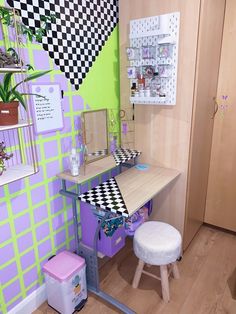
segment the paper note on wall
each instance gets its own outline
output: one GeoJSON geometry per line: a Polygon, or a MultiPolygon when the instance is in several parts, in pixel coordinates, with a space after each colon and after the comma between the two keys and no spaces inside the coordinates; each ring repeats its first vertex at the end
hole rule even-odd
{"type": "Polygon", "coordinates": [[[32,95],[32,113],[34,121],[34,129],[37,134],[42,133],[46,133],[62,129],[63,127],[63,120],[61,100],[61,89],[59,84],[49,83],[44,84],[32,84],[31,87],[32,93],[37,95],[32,95]]]}

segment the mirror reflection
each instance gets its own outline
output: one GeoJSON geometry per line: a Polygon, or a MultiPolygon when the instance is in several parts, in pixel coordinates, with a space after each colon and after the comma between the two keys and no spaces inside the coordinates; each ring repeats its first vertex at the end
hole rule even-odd
{"type": "Polygon", "coordinates": [[[83,131],[83,140],[85,147],[85,163],[88,163],[104,157],[108,155],[107,119],[107,109],[102,109],[100,110],[88,111],[82,113],[83,131]]]}

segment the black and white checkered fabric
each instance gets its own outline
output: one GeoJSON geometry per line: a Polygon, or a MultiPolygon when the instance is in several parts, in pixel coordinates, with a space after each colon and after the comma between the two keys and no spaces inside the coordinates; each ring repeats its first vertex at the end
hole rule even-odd
{"type": "Polygon", "coordinates": [[[41,0],[7,0],[7,3],[12,7],[19,10],[24,24],[35,30],[40,27],[40,17],[52,14],[56,14],[56,23],[52,23],[47,35],[43,37],[43,48],[48,51],[50,56],[65,74],[76,89],[78,89],[89,70],[118,21],[118,0],[49,0],[45,1],[41,0]]]}
{"type": "Polygon", "coordinates": [[[116,178],[112,178],[107,181],[88,191],[78,196],[79,200],[90,204],[100,208],[103,209],[119,214],[125,217],[128,217],[128,212],[124,201],[118,185],[115,179],[116,178]]]}
{"type": "Polygon", "coordinates": [[[93,157],[98,156],[104,156],[108,154],[108,150],[106,149],[102,149],[104,150],[99,150],[95,152],[89,153],[88,152],[88,156],[95,156],[93,157]]]}
{"type": "Polygon", "coordinates": [[[115,158],[116,165],[118,165],[130,160],[140,155],[141,153],[141,152],[136,150],[123,148],[118,148],[113,154],[114,160],[115,158]]]}

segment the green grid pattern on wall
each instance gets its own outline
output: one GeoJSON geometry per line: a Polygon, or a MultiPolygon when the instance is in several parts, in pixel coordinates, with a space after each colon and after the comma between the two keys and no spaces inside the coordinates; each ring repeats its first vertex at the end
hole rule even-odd
{"type": "MultiPolygon", "coordinates": [[[[73,224],[72,217],[72,203],[59,195],[60,180],[55,177],[57,173],[68,167],[68,155],[72,145],[76,145],[81,126],[80,115],[83,110],[92,109],[108,108],[110,116],[114,118],[116,124],[111,126],[113,134],[118,134],[119,130],[118,116],[119,112],[118,79],[117,29],[115,29],[103,49],[83,83],[80,90],[76,91],[64,75],[48,56],[39,44],[31,44],[25,47],[26,60],[38,70],[52,69],[53,71],[48,75],[39,79],[38,82],[59,82],[64,92],[63,105],[65,126],[63,130],[37,136],[35,142],[39,157],[39,173],[25,179],[17,181],[0,188],[0,313],[6,313],[18,303],[43,283],[43,278],[41,270],[42,266],[52,254],[64,249],[74,250],[73,224]]],[[[69,190],[75,190],[75,186],[71,185],[69,190]]],[[[1,40],[0,45],[4,45],[1,40]]]]}

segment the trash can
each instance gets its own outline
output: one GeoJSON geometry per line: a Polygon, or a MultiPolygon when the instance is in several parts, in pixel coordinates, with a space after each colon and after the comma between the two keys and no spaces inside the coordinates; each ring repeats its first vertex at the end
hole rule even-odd
{"type": "Polygon", "coordinates": [[[45,274],[47,296],[48,298],[48,304],[60,313],[67,314],[72,314],[74,311],[79,310],[83,307],[87,299],[86,274],[86,269],[85,260],[81,257],[75,254],[68,251],[63,251],[48,261],[43,267],[43,271],[45,274]]]}

